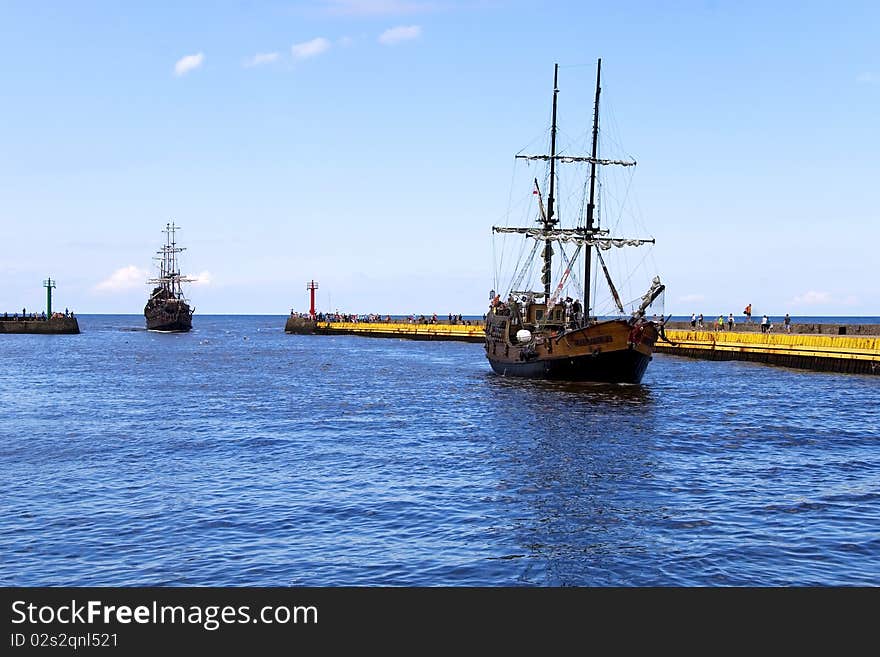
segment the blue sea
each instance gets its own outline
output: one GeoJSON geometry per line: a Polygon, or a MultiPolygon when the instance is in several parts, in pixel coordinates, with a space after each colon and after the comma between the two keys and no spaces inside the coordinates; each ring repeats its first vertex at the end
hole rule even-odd
{"type": "Polygon", "coordinates": [[[0,585],[229,586],[353,585],[357,586],[880,585],[880,378],[781,369],[752,363],[699,361],[657,354],[640,386],[576,385],[505,379],[491,373],[480,344],[284,334],[284,316],[196,316],[191,334],[161,334],[144,332],[142,316],[80,316],[81,336],[0,335],[4,374],[0,379],[0,585]]]}

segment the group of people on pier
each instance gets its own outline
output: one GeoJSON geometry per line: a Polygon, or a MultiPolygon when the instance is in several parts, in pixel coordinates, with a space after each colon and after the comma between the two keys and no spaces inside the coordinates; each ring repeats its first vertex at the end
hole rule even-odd
{"type": "MultiPolygon", "coordinates": [[[[35,312],[28,313],[25,306],[20,315],[16,312],[10,316],[8,312],[4,312],[2,318],[3,321],[47,321],[48,317],[45,311],[39,313],[35,312]]],[[[74,313],[66,308],[63,313],[59,312],[52,312],[51,319],[65,318],[74,317],[74,313]]]]}
{"type": "MultiPolygon", "coordinates": [[[[338,309],[335,313],[316,313],[314,319],[319,322],[342,323],[394,323],[425,324],[429,325],[445,323],[455,325],[472,325],[471,320],[465,320],[461,314],[449,313],[445,322],[439,319],[436,313],[430,316],[411,314],[407,316],[393,318],[389,315],[372,314],[340,313],[338,309]]],[[[299,313],[292,309],[289,316],[305,319],[312,319],[311,315],[307,313],[299,313]]]]}
{"type": "MultiPolygon", "coordinates": [[[[716,320],[712,320],[710,328],[716,331],[724,331],[726,326],[728,331],[733,331],[736,324],[733,313],[729,313],[728,317],[725,319],[723,314],[718,316],[716,320]]],[[[696,315],[692,313],[690,321],[691,327],[695,329],[705,329],[706,325],[703,314],[696,315]]],[[[765,314],[762,317],[760,324],[760,329],[762,333],[768,333],[772,331],[774,325],[769,316],[765,314]]],[[[790,314],[786,313],[782,321],[784,333],[791,333],[792,327],[790,314]]],[[[751,304],[746,306],[743,312],[746,317],[746,324],[751,324],[751,304]]]]}

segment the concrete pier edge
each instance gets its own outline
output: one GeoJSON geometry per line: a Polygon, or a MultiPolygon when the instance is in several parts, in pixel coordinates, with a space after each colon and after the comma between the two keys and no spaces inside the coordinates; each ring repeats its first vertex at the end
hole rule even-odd
{"type": "MultiPolygon", "coordinates": [[[[880,325],[818,324],[793,324],[791,333],[783,332],[777,324],[768,333],[762,333],[759,324],[738,323],[733,330],[692,330],[689,322],[669,322],[665,332],[670,341],[658,340],[654,349],[658,353],[710,360],[741,360],[816,371],[865,374],[880,374],[880,325]]],[[[338,322],[317,322],[290,317],[285,328],[288,333],[304,333],[423,340],[449,340],[479,343],[484,341],[483,324],[478,322],[469,325],[442,323],[436,324],[338,322]]]]}

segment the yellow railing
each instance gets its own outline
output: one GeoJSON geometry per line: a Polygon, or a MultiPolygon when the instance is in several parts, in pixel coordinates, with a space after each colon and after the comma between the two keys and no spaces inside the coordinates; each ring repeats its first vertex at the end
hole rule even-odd
{"type": "Polygon", "coordinates": [[[809,356],[825,358],[839,358],[865,360],[880,362],[880,337],[872,336],[866,337],[802,334],[744,333],[721,331],[699,331],[667,330],[666,335],[675,345],[660,340],[656,343],[658,349],[672,353],[678,348],[782,354],[796,356],[809,356]]]}
{"type": "MultiPolygon", "coordinates": [[[[665,333],[674,345],[659,339],[656,345],[658,350],[672,353],[681,348],[703,350],[734,351],[828,358],[868,360],[880,363],[880,336],[867,337],[799,334],[771,334],[739,332],[669,330],[665,333]]],[[[483,338],[484,332],[482,322],[469,325],[389,323],[319,322],[317,328],[321,331],[404,338],[467,339],[477,341],[483,338]]]]}
{"type": "Polygon", "coordinates": [[[368,335],[397,335],[404,337],[432,336],[441,339],[482,338],[484,331],[482,322],[470,325],[390,323],[319,322],[317,326],[318,330],[338,331],[342,333],[352,333],[368,335]]]}

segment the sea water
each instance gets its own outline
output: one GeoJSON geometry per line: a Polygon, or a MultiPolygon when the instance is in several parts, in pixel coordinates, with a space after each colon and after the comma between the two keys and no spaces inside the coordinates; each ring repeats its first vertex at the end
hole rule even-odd
{"type": "Polygon", "coordinates": [[[142,316],[80,316],[81,336],[0,335],[0,501],[0,585],[281,585],[489,585],[880,585],[880,378],[776,368],[753,363],[700,361],[656,354],[640,386],[574,385],[502,378],[491,372],[480,344],[284,334],[284,316],[197,316],[187,335],[144,332],[142,316]]]}

